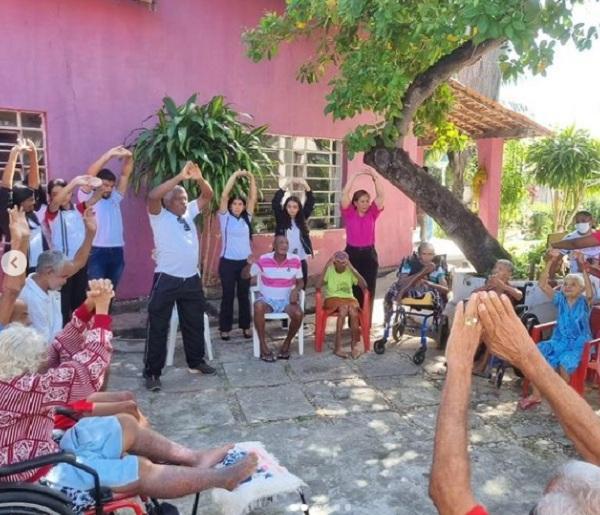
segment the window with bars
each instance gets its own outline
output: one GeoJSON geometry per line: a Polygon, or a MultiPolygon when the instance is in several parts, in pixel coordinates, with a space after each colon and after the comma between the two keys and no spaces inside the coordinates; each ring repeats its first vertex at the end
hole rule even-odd
{"type": "MultiPolygon", "coordinates": [[[[46,148],[46,139],[44,117],[42,113],[26,111],[4,110],[0,108],[0,174],[7,162],[11,149],[17,142],[17,138],[31,139],[37,147],[40,173],[40,179],[42,184],[46,184],[46,167],[47,163],[46,148]]],[[[22,152],[19,157],[17,162],[15,174],[15,180],[25,180],[29,171],[29,156],[27,152],[22,152]]]]}
{"type": "MultiPolygon", "coordinates": [[[[342,144],[340,140],[293,136],[267,135],[264,140],[264,151],[272,159],[273,165],[264,167],[262,177],[259,181],[259,203],[254,219],[256,232],[270,232],[275,230],[275,222],[271,206],[271,201],[277,189],[289,178],[304,178],[309,184],[315,196],[315,208],[309,222],[310,229],[324,229],[340,227],[339,205],[341,192],[342,174],[342,144]]],[[[303,199],[303,190],[292,190],[292,193],[303,199]]]]}

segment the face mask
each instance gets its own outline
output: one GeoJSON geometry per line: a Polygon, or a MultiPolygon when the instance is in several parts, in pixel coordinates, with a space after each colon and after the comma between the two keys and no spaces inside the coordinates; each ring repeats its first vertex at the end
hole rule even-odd
{"type": "Polygon", "coordinates": [[[589,222],[587,223],[576,223],[575,226],[576,230],[578,233],[583,234],[587,233],[590,229],[590,224],[589,222]]]}

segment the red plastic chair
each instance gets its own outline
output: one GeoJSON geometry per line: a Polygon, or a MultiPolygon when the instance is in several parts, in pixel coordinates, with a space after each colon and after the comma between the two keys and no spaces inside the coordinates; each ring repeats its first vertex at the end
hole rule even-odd
{"type": "MultiPolygon", "coordinates": [[[[593,347],[597,349],[600,342],[599,338],[586,342],[583,350],[581,363],[571,376],[569,384],[576,392],[583,396],[585,389],[585,380],[590,366],[596,367],[596,361],[591,362],[590,354],[593,347]]],[[[536,344],[542,342],[544,330],[553,329],[556,325],[555,321],[534,326],[531,332],[531,337],[536,344]]],[[[529,382],[526,378],[523,380],[522,391],[523,398],[527,396],[529,392],[529,382]]]]}
{"type": "MultiPolygon", "coordinates": [[[[102,504],[103,513],[111,513],[119,509],[127,509],[137,515],[147,515],[148,512],[144,506],[140,505],[137,498],[133,498],[129,496],[114,494],[113,496],[113,500],[102,504]]],[[[84,512],[87,515],[95,515],[97,510],[91,509],[84,512]]]]}
{"type": "MultiPolygon", "coordinates": [[[[326,321],[329,316],[335,316],[332,309],[323,309],[323,297],[320,289],[317,289],[315,299],[316,318],[315,319],[315,348],[316,352],[322,352],[325,337],[326,321]]],[[[359,321],[365,352],[370,351],[370,327],[371,323],[370,302],[370,292],[364,289],[363,302],[364,309],[361,307],[359,321]]]]}

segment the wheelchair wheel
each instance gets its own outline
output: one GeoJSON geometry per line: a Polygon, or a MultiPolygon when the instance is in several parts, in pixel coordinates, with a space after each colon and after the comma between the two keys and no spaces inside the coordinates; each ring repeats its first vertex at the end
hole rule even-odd
{"type": "Polygon", "coordinates": [[[384,354],[385,350],[386,340],[382,338],[383,339],[376,340],[373,345],[373,349],[375,353],[380,355],[384,354]]]}
{"type": "Polygon", "coordinates": [[[426,349],[422,348],[418,349],[414,355],[413,354],[412,360],[415,365],[420,365],[424,362],[426,351],[426,349]]]}
{"type": "Polygon", "coordinates": [[[531,313],[525,313],[521,318],[521,320],[524,325],[530,334],[534,326],[539,324],[540,323],[538,318],[535,314],[531,313]]]}
{"type": "Polygon", "coordinates": [[[13,490],[15,491],[3,492],[0,495],[0,515],[73,515],[74,513],[68,505],[53,496],[40,492],[23,491],[13,490]]]}

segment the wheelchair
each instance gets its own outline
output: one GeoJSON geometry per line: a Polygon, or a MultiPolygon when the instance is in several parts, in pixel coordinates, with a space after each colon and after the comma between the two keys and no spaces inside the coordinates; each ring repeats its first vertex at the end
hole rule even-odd
{"type": "MultiPolygon", "coordinates": [[[[450,327],[448,318],[444,313],[446,298],[437,292],[427,291],[422,296],[404,297],[400,300],[396,298],[398,293],[396,290],[398,283],[394,283],[386,295],[391,302],[391,310],[386,313],[384,321],[384,332],[381,338],[374,342],[373,347],[376,354],[383,354],[390,334],[395,342],[399,342],[407,329],[418,330],[420,338],[420,346],[412,357],[414,365],[421,365],[424,361],[427,349],[427,335],[431,332],[437,341],[440,348],[444,348],[449,337],[450,327]]],[[[434,257],[434,263],[437,267],[442,269],[449,281],[450,280],[445,254],[434,257]]],[[[400,273],[403,265],[401,264],[398,273],[400,273]]]]}
{"type": "MultiPolygon", "coordinates": [[[[136,496],[116,494],[105,488],[101,487],[98,475],[94,469],[76,461],[75,455],[69,453],[59,452],[0,467],[0,515],[111,515],[122,509],[127,509],[137,515],[179,515],[176,506],[153,499],[136,496]],[[91,500],[91,504],[84,508],[76,508],[71,498],[57,490],[39,483],[15,482],[5,482],[5,477],[35,469],[56,465],[60,463],[66,463],[91,475],[94,481],[94,488],[86,492],[82,492],[83,496],[91,500]]],[[[192,515],[196,515],[199,502],[199,494],[196,494],[192,515]]]]}

